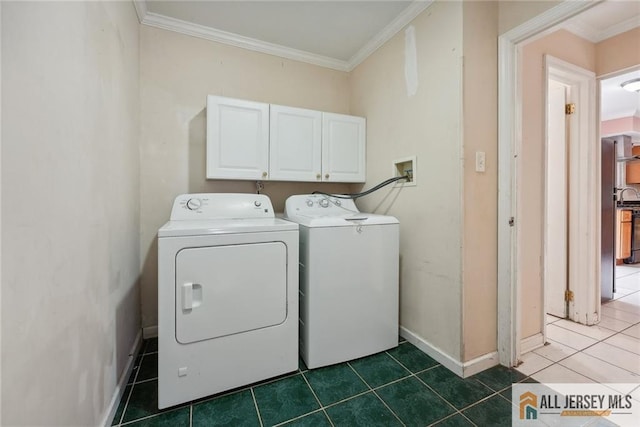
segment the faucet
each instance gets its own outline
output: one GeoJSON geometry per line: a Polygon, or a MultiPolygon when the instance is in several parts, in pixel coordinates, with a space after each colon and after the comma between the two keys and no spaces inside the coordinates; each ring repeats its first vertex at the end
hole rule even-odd
{"type": "Polygon", "coordinates": [[[630,187],[626,187],[619,189],[620,191],[619,195],[620,199],[620,203],[622,203],[624,202],[623,193],[627,190],[631,190],[635,192],[636,198],[640,199],[640,193],[636,188],[630,187]]]}

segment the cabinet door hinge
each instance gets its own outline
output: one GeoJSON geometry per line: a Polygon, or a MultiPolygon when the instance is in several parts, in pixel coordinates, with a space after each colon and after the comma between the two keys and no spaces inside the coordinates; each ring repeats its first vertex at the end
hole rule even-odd
{"type": "Polygon", "coordinates": [[[570,103],[565,105],[565,113],[566,115],[570,115],[574,114],[576,109],[576,105],[574,103],[570,103]]]}
{"type": "Polygon", "coordinates": [[[574,295],[573,291],[569,290],[566,290],[564,296],[564,300],[569,302],[574,300],[574,295]]]}

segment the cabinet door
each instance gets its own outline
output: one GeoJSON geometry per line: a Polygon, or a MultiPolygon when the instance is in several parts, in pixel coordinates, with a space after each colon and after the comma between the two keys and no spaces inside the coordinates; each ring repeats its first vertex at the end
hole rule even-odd
{"type": "Polygon", "coordinates": [[[617,209],[616,234],[616,259],[623,259],[631,256],[631,243],[632,221],[632,211],[624,209],[617,209]]]}
{"type": "Polygon", "coordinates": [[[270,179],[275,180],[302,181],[321,181],[321,157],[322,113],[318,111],[282,106],[271,104],[270,115],[270,153],[269,157],[270,179]]]}
{"type": "Polygon", "coordinates": [[[269,104],[212,96],[207,96],[207,149],[206,160],[207,178],[240,179],[260,180],[268,178],[269,126],[269,104]]]}
{"type": "MultiPolygon", "coordinates": [[[[640,161],[631,161],[626,164],[626,182],[629,184],[636,184],[640,183],[640,161]]],[[[631,152],[632,156],[640,155],[640,146],[633,146],[631,152]]]]}
{"type": "Polygon", "coordinates": [[[341,182],[365,182],[365,155],[366,133],[366,123],[364,118],[330,113],[323,113],[322,150],[322,181],[341,182]]]}
{"type": "Polygon", "coordinates": [[[621,225],[620,253],[620,258],[627,258],[631,256],[631,245],[632,223],[630,222],[622,222],[621,225]]]}

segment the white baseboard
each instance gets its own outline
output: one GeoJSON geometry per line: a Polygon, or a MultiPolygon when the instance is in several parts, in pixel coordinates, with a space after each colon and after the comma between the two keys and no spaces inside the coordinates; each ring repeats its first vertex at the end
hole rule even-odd
{"type": "Polygon", "coordinates": [[[463,378],[467,377],[499,364],[497,351],[484,355],[467,362],[461,362],[453,358],[438,348],[429,343],[419,336],[401,325],[399,334],[409,342],[457,375],[463,378]]]}
{"type": "Polygon", "coordinates": [[[521,340],[521,355],[534,350],[543,346],[544,346],[544,338],[542,332],[528,337],[521,340]]]}
{"type": "Polygon", "coordinates": [[[154,326],[150,326],[142,328],[143,334],[142,332],[143,339],[146,339],[158,337],[158,327],[159,326],[155,325],[154,326]]]}
{"type": "Polygon", "coordinates": [[[463,378],[469,377],[483,371],[499,364],[499,356],[497,351],[493,351],[495,352],[488,353],[479,357],[463,363],[463,378]]]}
{"type": "Polygon", "coordinates": [[[111,426],[112,422],[125,389],[129,378],[134,367],[135,360],[142,347],[142,331],[139,331],[133,345],[125,368],[122,375],[121,375],[109,405],[101,423],[99,424],[105,427],[111,426]]]}

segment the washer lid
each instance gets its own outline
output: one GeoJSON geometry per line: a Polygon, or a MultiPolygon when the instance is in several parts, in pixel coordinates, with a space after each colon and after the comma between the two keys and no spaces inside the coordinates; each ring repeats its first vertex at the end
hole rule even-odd
{"type": "Polygon", "coordinates": [[[331,227],[354,226],[367,226],[393,224],[400,224],[396,217],[373,214],[359,213],[358,214],[326,215],[319,215],[297,214],[286,219],[307,227],[331,227]]]}
{"type": "Polygon", "coordinates": [[[228,234],[283,231],[298,230],[298,224],[278,218],[266,218],[262,219],[249,218],[245,219],[196,220],[186,221],[187,220],[170,221],[158,230],[158,238],[168,237],[191,236],[228,234]]]}

